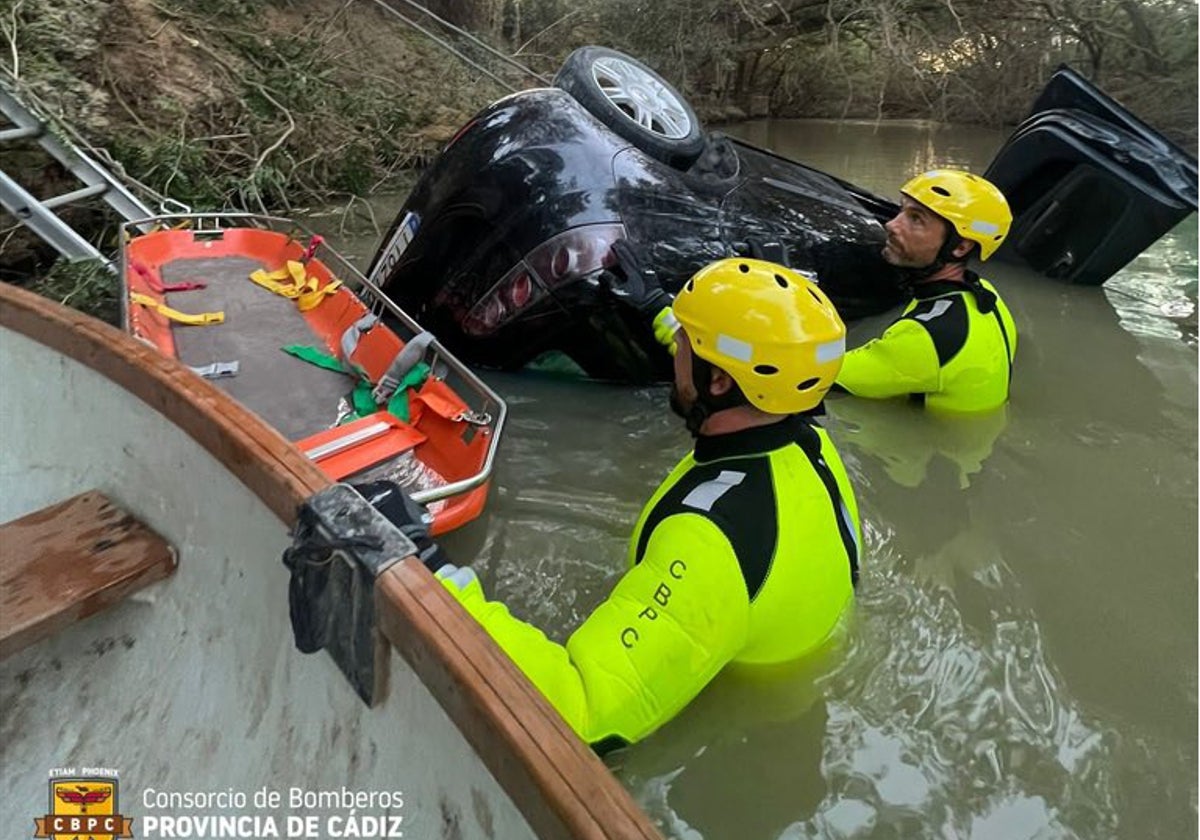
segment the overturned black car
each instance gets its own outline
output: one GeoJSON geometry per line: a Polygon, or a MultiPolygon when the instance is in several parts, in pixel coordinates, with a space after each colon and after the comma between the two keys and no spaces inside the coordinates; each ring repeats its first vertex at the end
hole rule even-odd
{"type": "MultiPolygon", "coordinates": [[[[669,377],[669,357],[655,342],[646,319],[605,282],[619,267],[612,246],[620,239],[673,292],[696,270],[713,259],[734,255],[766,256],[813,275],[847,320],[888,310],[902,301],[896,275],[880,256],[885,223],[897,210],[896,203],[771,152],[702,128],[693,111],[673,87],[646,66],[607,47],[583,47],[568,57],[551,88],[524,91],[494,102],[462,128],[414,188],[373,259],[369,275],[388,295],[465,360],[490,367],[518,369],[549,350],[564,352],[592,378],[643,383],[669,377]]],[[[1060,69],[985,174],[1006,193],[1016,218],[1000,255],[1069,282],[1100,284],[1196,208],[1197,162],[1069,69],[1060,69]]]]}

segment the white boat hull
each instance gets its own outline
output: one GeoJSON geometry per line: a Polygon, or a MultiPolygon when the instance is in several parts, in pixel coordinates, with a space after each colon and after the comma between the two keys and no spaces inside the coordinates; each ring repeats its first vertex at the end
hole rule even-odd
{"type": "Polygon", "coordinates": [[[608,772],[419,563],[400,559],[375,584],[378,638],[390,666],[386,694],[373,708],[363,703],[328,655],[302,656],[294,647],[288,609],[288,573],[281,561],[298,504],[329,485],[327,479],[288,442],[227,396],[173,360],[94,320],[0,284],[0,429],[0,523],[96,488],[169,541],[179,553],[175,575],[0,660],[0,824],[12,831],[49,812],[47,780],[55,769],[117,771],[122,815],[134,818],[134,837],[167,836],[165,821],[188,819],[191,836],[227,836],[201,818],[248,817],[236,825],[266,837],[268,818],[282,837],[294,820],[314,817],[321,838],[347,829],[349,817],[377,819],[357,826],[358,832],[401,830],[408,838],[655,837],[656,832],[608,772]],[[223,794],[246,805],[188,807],[181,794],[223,794]],[[373,796],[371,805],[345,807],[346,796],[373,796]],[[277,802],[255,798],[261,790],[279,795],[277,802]]]}

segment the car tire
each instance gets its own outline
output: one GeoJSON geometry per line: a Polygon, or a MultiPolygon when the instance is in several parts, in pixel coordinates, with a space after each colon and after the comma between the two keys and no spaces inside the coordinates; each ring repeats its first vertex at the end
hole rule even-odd
{"type": "Polygon", "coordinates": [[[569,55],[554,78],[554,85],[569,93],[595,117],[616,133],[653,158],[681,169],[686,169],[698,158],[704,146],[704,133],[694,110],[673,86],[646,65],[616,50],[598,46],[584,46],[569,55]]]}

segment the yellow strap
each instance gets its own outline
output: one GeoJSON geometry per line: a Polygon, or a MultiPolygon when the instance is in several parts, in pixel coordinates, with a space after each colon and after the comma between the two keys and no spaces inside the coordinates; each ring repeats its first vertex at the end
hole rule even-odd
{"type": "Polygon", "coordinates": [[[291,277],[294,284],[298,287],[303,286],[308,278],[306,267],[298,261],[288,260],[286,263],[286,271],[291,277]]]}
{"type": "Polygon", "coordinates": [[[312,289],[304,293],[300,294],[297,300],[298,309],[301,311],[307,311],[312,309],[319,305],[327,296],[332,294],[342,285],[342,281],[335,279],[322,288],[316,289],[316,281],[314,277],[311,283],[312,289]]]}
{"type": "Polygon", "coordinates": [[[259,269],[250,274],[250,280],[274,293],[296,301],[300,311],[308,311],[319,305],[325,298],[342,285],[340,280],[334,279],[323,288],[319,288],[319,279],[308,275],[306,267],[302,262],[289,260],[284,268],[269,272],[259,269]]]}
{"type": "Polygon", "coordinates": [[[298,298],[300,291],[293,284],[279,282],[288,276],[286,270],[280,270],[268,273],[260,269],[250,274],[250,279],[257,284],[276,294],[292,299],[298,298]]]}
{"type": "Polygon", "coordinates": [[[204,326],[224,323],[225,313],[221,311],[192,314],[184,313],[169,307],[150,296],[132,291],[130,295],[132,302],[152,309],[172,322],[190,326],[204,326]]]}

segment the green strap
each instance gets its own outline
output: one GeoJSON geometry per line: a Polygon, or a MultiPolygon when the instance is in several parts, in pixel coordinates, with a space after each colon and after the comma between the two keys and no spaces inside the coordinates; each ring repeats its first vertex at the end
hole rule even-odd
{"type": "Polygon", "coordinates": [[[419,362],[410,369],[400,382],[388,403],[387,410],[392,414],[404,422],[408,422],[410,418],[408,395],[409,390],[419,388],[424,382],[428,376],[430,371],[429,365],[424,362],[419,362]]]}
{"type": "MultiPolygon", "coordinates": [[[[336,358],[314,347],[301,345],[290,345],[280,348],[286,353],[309,363],[335,372],[358,374],[359,379],[350,396],[356,418],[376,413],[379,409],[372,396],[373,385],[359,370],[351,371],[336,358]]],[[[430,367],[426,362],[420,362],[411,368],[398,385],[388,403],[387,410],[402,421],[408,422],[410,418],[408,399],[408,391],[420,387],[429,375],[430,367]]]]}
{"type": "Polygon", "coordinates": [[[284,352],[309,363],[335,372],[350,373],[340,360],[314,347],[301,345],[290,345],[281,348],[284,352]]]}
{"type": "Polygon", "coordinates": [[[398,388],[393,394],[388,403],[387,408],[388,412],[405,422],[409,422],[410,416],[408,400],[408,394],[406,390],[398,388]]]}
{"type": "Polygon", "coordinates": [[[351,395],[351,399],[356,417],[363,417],[377,412],[378,408],[372,395],[372,386],[368,380],[360,380],[356,385],[351,395]]]}

